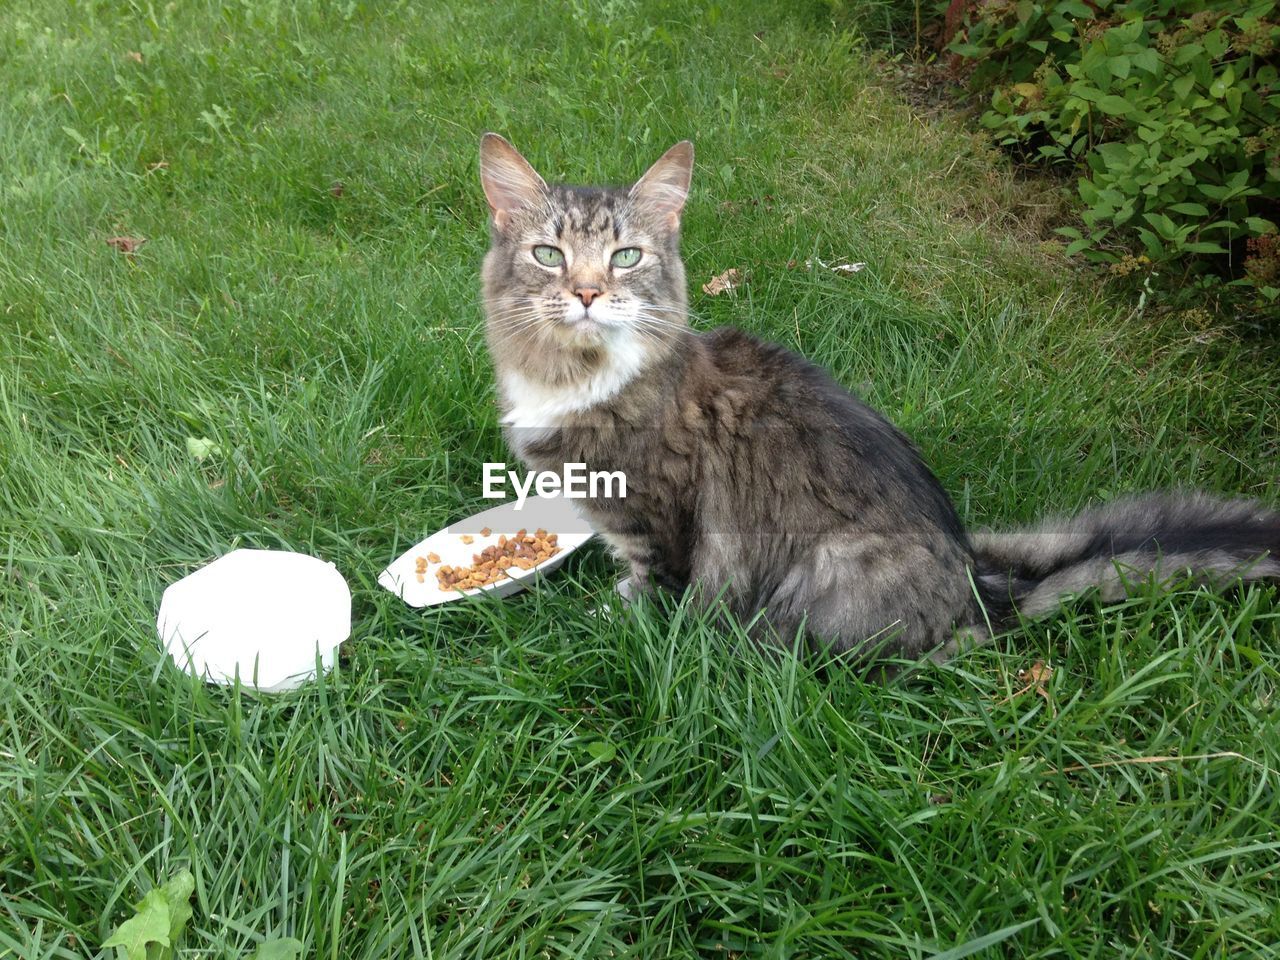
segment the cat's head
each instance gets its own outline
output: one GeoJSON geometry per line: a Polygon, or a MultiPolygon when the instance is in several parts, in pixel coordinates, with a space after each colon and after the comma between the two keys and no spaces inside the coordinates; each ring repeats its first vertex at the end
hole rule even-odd
{"type": "Polygon", "coordinates": [[[686,140],[670,148],[633,186],[616,188],[596,188],[548,185],[511,144],[491,132],[481,142],[481,180],[489,207],[492,243],[482,270],[489,341],[497,359],[553,360],[553,355],[628,349],[659,352],[686,323],[685,275],[679,253],[680,218],[689,189],[693,160],[693,145],[686,140]]]}

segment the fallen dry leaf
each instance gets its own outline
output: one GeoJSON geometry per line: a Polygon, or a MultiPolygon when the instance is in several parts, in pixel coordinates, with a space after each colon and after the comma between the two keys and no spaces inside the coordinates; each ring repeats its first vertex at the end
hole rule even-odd
{"type": "Polygon", "coordinates": [[[731,268],[719,275],[712,277],[710,281],[702,285],[703,292],[710,296],[716,296],[722,293],[729,292],[741,285],[742,279],[740,271],[735,268],[731,268]]]}
{"type": "Polygon", "coordinates": [[[334,180],[329,189],[329,193],[335,197],[342,197],[345,191],[345,184],[340,180],[334,180]]]}
{"type": "Polygon", "coordinates": [[[1020,669],[1017,673],[1017,678],[1023,686],[1007,697],[997,702],[997,705],[1002,705],[1022,696],[1029,691],[1033,690],[1046,701],[1056,714],[1047,686],[1053,674],[1053,668],[1043,661],[1036,661],[1031,667],[1020,669]]]}
{"type": "Polygon", "coordinates": [[[1017,675],[1020,681],[1035,685],[1038,689],[1042,689],[1052,676],[1053,668],[1042,661],[1038,661],[1029,668],[1019,670],[1017,675]]]}
{"type": "Polygon", "coordinates": [[[148,173],[154,172],[160,170],[167,169],[170,164],[166,161],[155,161],[157,162],[148,163],[146,168],[148,173]]]}
{"type": "Polygon", "coordinates": [[[126,54],[126,59],[139,64],[143,63],[143,55],[137,51],[128,51],[126,54]]]}
{"type": "Polygon", "coordinates": [[[105,242],[110,246],[122,253],[128,256],[134,255],[141,246],[146,242],[146,238],[140,237],[134,237],[121,235],[108,238],[105,242]]]}
{"type": "Polygon", "coordinates": [[[719,209],[731,215],[736,215],[745,207],[759,207],[763,205],[763,209],[767,212],[773,212],[775,197],[771,194],[765,194],[762,199],[750,198],[740,201],[729,200],[723,201],[718,205],[719,209]]]}

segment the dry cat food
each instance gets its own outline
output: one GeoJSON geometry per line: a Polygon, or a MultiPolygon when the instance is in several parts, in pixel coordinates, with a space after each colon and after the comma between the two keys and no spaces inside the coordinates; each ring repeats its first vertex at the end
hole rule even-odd
{"type": "MultiPolygon", "coordinates": [[[[464,590],[487,586],[508,578],[507,571],[513,568],[527,570],[559,553],[558,536],[539,528],[531,536],[524,528],[511,537],[500,535],[496,544],[487,547],[473,556],[473,564],[468,567],[444,565],[437,568],[436,575],[441,590],[464,590]]],[[[432,563],[438,563],[440,558],[434,553],[416,559],[418,582],[423,582],[428,560],[432,563]]],[[[471,535],[462,535],[459,540],[468,544],[475,540],[471,535]]],[[[481,531],[487,537],[491,532],[481,531]]]]}

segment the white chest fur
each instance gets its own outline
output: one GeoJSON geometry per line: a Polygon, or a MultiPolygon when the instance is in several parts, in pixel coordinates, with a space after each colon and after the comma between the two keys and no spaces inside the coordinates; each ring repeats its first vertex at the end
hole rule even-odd
{"type": "Polygon", "coordinates": [[[503,371],[498,377],[505,410],[502,423],[520,435],[531,438],[564,425],[567,417],[607,403],[632,381],[643,367],[647,354],[638,338],[628,336],[611,343],[608,348],[605,363],[589,377],[570,384],[555,386],[536,381],[515,370],[503,371]]]}

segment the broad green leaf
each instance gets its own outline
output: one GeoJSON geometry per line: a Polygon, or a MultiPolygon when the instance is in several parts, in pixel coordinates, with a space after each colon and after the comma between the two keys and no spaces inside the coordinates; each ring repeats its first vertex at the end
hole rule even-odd
{"type": "Polygon", "coordinates": [[[1144,25],[1144,19],[1140,16],[1128,18],[1121,26],[1111,28],[1105,35],[1115,46],[1117,51],[1122,50],[1125,46],[1138,40],[1142,33],[1144,25]]]}
{"type": "Polygon", "coordinates": [[[1174,212],[1188,215],[1206,217],[1209,213],[1208,208],[1201,204],[1192,202],[1183,202],[1172,205],[1168,209],[1174,212]]]}
{"type": "Polygon", "coordinates": [[[176,946],[185,928],[193,913],[190,900],[195,888],[194,879],[190,871],[184,869],[169,880],[162,889],[169,911],[170,917],[169,944],[176,946]]]}
{"type": "Polygon", "coordinates": [[[1175,66],[1183,66],[1196,60],[1200,60],[1204,59],[1204,47],[1197,43],[1191,43],[1179,47],[1175,53],[1173,61],[1175,66]]]}
{"type": "Polygon", "coordinates": [[[165,947],[172,945],[168,935],[172,926],[168,902],[163,890],[157,888],[148,892],[141,902],[136,905],[136,914],[120,925],[108,940],[103,943],[103,948],[115,947],[119,960],[148,960],[148,946],[155,944],[165,947]]]}
{"type": "Polygon", "coordinates": [[[595,741],[587,745],[587,752],[597,761],[604,763],[608,763],[612,761],[616,755],[616,747],[610,741],[595,741]]]}
{"type": "Polygon", "coordinates": [[[1213,61],[1206,57],[1199,57],[1192,61],[1190,65],[1198,83],[1207,89],[1214,79],[1213,66],[1213,61]]]}
{"type": "Polygon", "coordinates": [[[1130,55],[1133,66],[1150,74],[1157,74],[1160,69],[1160,57],[1156,50],[1150,47],[1146,47],[1130,55]]]}
{"type": "Polygon", "coordinates": [[[1056,4],[1057,9],[1063,13],[1078,19],[1091,20],[1095,18],[1095,11],[1079,0],[1067,0],[1056,4]]]}
{"type": "Polygon", "coordinates": [[[1090,238],[1081,238],[1068,245],[1064,253],[1068,256],[1073,256],[1081,252],[1089,247],[1091,243],[1090,238]]]}
{"type": "Polygon", "coordinates": [[[1166,215],[1155,213],[1144,214],[1143,219],[1156,229],[1162,238],[1166,240],[1174,240],[1178,238],[1178,228],[1166,215]]]}
{"type": "Polygon", "coordinates": [[[1099,108],[1104,112],[1110,115],[1123,115],[1131,112],[1134,108],[1130,102],[1122,97],[1109,94],[1101,98],[1098,103],[1099,108]]]}
{"type": "Polygon", "coordinates": [[[1165,251],[1164,245],[1159,238],[1151,231],[1139,226],[1136,230],[1148,253],[1152,259],[1158,260],[1163,259],[1165,251]]]}
{"type": "Polygon", "coordinates": [[[1112,79],[1110,64],[1111,58],[1107,56],[1102,44],[1095,44],[1089,48],[1081,62],[1085,74],[1096,86],[1105,87],[1109,86],[1112,79]]]}
{"type": "Polygon", "coordinates": [[[186,446],[188,454],[196,460],[201,461],[211,455],[221,455],[221,449],[219,445],[206,437],[197,438],[193,437],[186,437],[186,446]]]}
{"type": "Polygon", "coordinates": [[[1206,33],[1202,40],[1204,47],[1210,58],[1216,60],[1223,56],[1230,44],[1230,40],[1225,31],[1219,28],[1206,33]]]}
{"type": "Polygon", "coordinates": [[[284,938],[265,941],[259,944],[254,952],[246,960],[298,960],[305,946],[298,940],[294,938],[284,938]]]}
{"type": "Polygon", "coordinates": [[[1113,142],[1100,144],[1095,151],[1107,169],[1114,171],[1128,168],[1132,166],[1132,157],[1129,145],[1113,142]]]}

